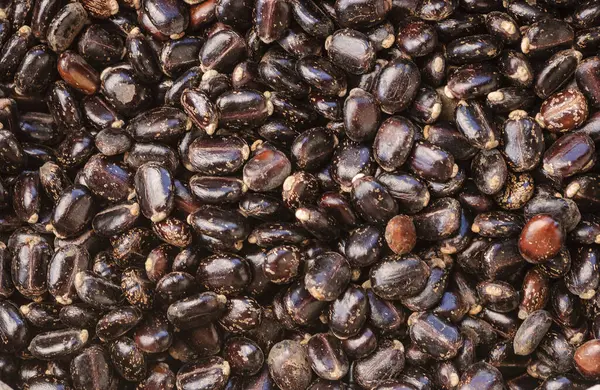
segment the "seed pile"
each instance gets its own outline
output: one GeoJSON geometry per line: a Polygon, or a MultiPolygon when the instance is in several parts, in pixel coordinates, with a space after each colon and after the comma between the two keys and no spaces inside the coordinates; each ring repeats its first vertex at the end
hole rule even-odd
{"type": "Polygon", "coordinates": [[[529,390],[584,389],[600,382],[600,167],[595,147],[600,133],[600,2],[573,0],[22,0],[0,0],[0,389],[323,390],[529,390]]]}

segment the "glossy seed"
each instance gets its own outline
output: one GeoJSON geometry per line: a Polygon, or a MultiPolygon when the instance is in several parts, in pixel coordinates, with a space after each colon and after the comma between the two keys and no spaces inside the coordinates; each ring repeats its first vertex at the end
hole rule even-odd
{"type": "Polygon", "coordinates": [[[404,367],[405,362],[404,353],[404,346],[400,341],[388,339],[380,343],[377,349],[370,355],[357,361],[353,368],[353,374],[357,381],[361,386],[369,388],[377,386],[384,383],[387,379],[391,379],[395,377],[401,372],[404,367]]]}
{"type": "Polygon", "coordinates": [[[588,104],[584,95],[579,90],[571,89],[564,91],[555,93],[545,100],[539,112],[536,116],[536,120],[542,127],[547,129],[552,132],[565,132],[580,126],[587,118],[588,114],[588,104]]]}
{"type": "Polygon", "coordinates": [[[557,255],[565,240],[563,227],[556,221],[547,215],[540,214],[531,219],[523,228],[519,240],[519,249],[524,258],[529,261],[534,263],[541,262],[557,255]]]}

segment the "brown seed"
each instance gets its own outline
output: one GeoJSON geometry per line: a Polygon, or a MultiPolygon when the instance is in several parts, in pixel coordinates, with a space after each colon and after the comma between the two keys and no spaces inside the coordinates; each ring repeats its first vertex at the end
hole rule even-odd
{"type": "Polygon", "coordinates": [[[258,191],[265,191],[272,190],[282,185],[291,172],[291,163],[283,153],[277,150],[271,150],[265,148],[257,153],[254,157],[247,162],[243,169],[243,176],[244,182],[251,190],[258,191]]]}
{"type": "Polygon", "coordinates": [[[406,215],[397,215],[388,221],[385,232],[385,238],[388,245],[393,252],[399,255],[405,254],[411,251],[416,244],[416,231],[411,217],[406,215]]]}
{"type": "Polygon", "coordinates": [[[32,48],[27,52],[21,61],[14,78],[14,90],[17,94],[25,96],[34,96],[44,94],[51,82],[55,78],[56,56],[47,46],[39,45],[32,48]]]}
{"type": "Polygon", "coordinates": [[[211,35],[200,51],[200,66],[203,72],[207,72],[210,70],[215,70],[219,72],[230,72],[236,64],[245,58],[246,54],[246,45],[243,37],[230,28],[219,31],[211,35]]]}
{"type": "Polygon", "coordinates": [[[58,303],[65,305],[71,304],[73,300],[76,296],[76,292],[74,284],[75,276],[79,271],[87,269],[89,266],[90,260],[87,252],[82,246],[69,245],[57,249],[48,266],[47,283],[48,281],[48,290],[55,298],[58,303]]]}
{"type": "Polygon", "coordinates": [[[344,103],[343,117],[347,137],[357,142],[362,142],[372,139],[376,134],[380,119],[381,112],[378,104],[373,95],[359,88],[355,88],[350,91],[344,103]]]}
{"type": "Polygon", "coordinates": [[[565,234],[564,230],[560,224],[550,216],[541,214],[534,217],[524,226],[519,239],[519,250],[522,256],[528,261],[532,263],[542,263],[557,255],[561,248],[565,240],[565,234]]]}
{"type": "Polygon", "coordinates": [[[166,351],[172,343],[173,335],[168,322],[166,318],[162,315],[148,315],[137,327],[134,334],[134,340],[139,349],[147,353],[158,353],[166,351]]]}
{"type": "Polygon", "coordinates": [[[259,372],[263,365],[264,359],[264,355],[260,347],[253,340],[243,337],[230,337],[225,343],[223,350],[223,355],[231,367],[232,371],[236,374],[243,376],[250,376],[259,372]]]}
{"type": "MultiPolygon", "coordinates": [[[[389,0],[363,0],[359,1],[349,0],[340,0],[335,2],[332,10],[335,14],[336,22],[345,27],[353,27],[358,28],[363,27],[368,27],[377,24],[383,20],[392,7],[392,2],[389,0]]],[[[325,9],[325,3],[318,2],[319,5],[325,9]]]]}
{"type": "Polygon", "coordinates": [[[357,175],[353,180],[351,193],[353,205],[360,215],[369,223],[383,223],[388,220],[393,216],[398,213],[398,206],[394,199],[384,185],[378,182],[375,178],[368,176],[357,175]]]}
{"type": "MultiPolygon", "coordinates": [[[[280,38],[284,35],[289,23],[290,15],[290,5],[286,1],[278,0],[258,0],[255,5],[254,22],[256,26],[257,33],[261,40],[266,43],[270,43],[280,38]]],[[[192,14],[192,20],[195,18],[192,14]]]]}
{"type": "Polygon", "coordinates": [[[552,132],[565,132],[571,130],[580,126],[584,123],[588,116],[588,105],[585,96],[578,89],[568,89],[568,90],[555,93],[545,100],[540,109],[540,111],[536,116],[536,120],[542,127],[547,129],[552,132]]]}
{"type": "Polygon", "coordinates": [[[415,134],[418,134],[418,128],[409,120],[400,116],[393,116],[383,122],[377,131],[373,144],[373,155],[380,167],[386,171],[394,171],[403,165],[409,156],[415,139],[415,134]]]}
{"type": "Polygon", "coordinates": [[[437,316],[435,314],[414,312],[409,318],[408,322],[411,340],[418,345],[420,349],[427,353],[437,360],[443,360],[454,357],[463,343],[463,339],[457,327],[444,319],[437,316]]]}
{"type": "Polygon", "coordinates": [[[329,331],[338,338],[341,339],[352,337],[359,333],[363,325],[366,321],[368,317],[369,306],[368,299],[363,288],[355,285],[350,285],[343,294],[340,295],[332,304],[329,309],[328,319],[329,331]]]}
{"type": "Polygon", "coordinates": [[[212,292],[205,292],[190,296],[171,304],[167,310],[167,318],[176,328],[185,330],[186,329],[196,328],[207,325],[221,317],[226,308],[227,298],[222,295],[218,295],[212,292]]]}
{"type": "Polygon", "coordinates": [[[69,85],[88,95],[92,95],[97,92],[100,84],[100,80],[98,72],[88,64],[84,58],[75,52],[71,51],[64,51],[59,57],[57,65],[57,68],[60,75],[69,85]]]}
{"type": "Polygon", "coordinates": [[[592,106],[598,107],[600,103],[600,78],[598,74],[600,67],[600,57],[596,56],[587,58],[578,65],[575,74],[576,81],[578,86],[585,96],[589,99],[592,106]]]}
{"type": "Polygon", "coordinates": [[[539,162],[544,150],[544,141],[541,127],[523,110],[515,110],[510,113],[503,126],[502,133],[501,150],[505,158],[507,163],[514,172],[522,172],[532,170],[539,162]]]}
{"type": "Polygon", "coordinates": [[[520,319],[524,319],[533,312],[544,308],[549,300],[550,294],[550,283],[548,278],[539,268],[532,268],[527,273],[523,281],[521,292],[521,301],[519,305],[519,310],[518,315],[520,319]]]}
{"type": "MultiPolygon", "coordinates": [[[[125,54],[124,45],[124,40],[117,32],[117,28],[111,30],[109,25],[102,24],[92,24],[86,28],[80,36],[77,43],[77,51],[89,62],[103,67],[115,64],[123,58],[125,54]]],[[[124,30],[123,35],[128,34],[124,30]]]]}
{"type": "Polygon", "coordinates": [[[585,377],[589,379],[600,379],[600,339],[594,339],[596,340],[591,340],[580,346],[575,352],[574,358],[575,366],[579,372],[585,377]]]}
{"type": "Polygon", "coordinates": [[[205,131],[208,135],[212,135],[216,131],[218,123],[218,113],[214,105],[204,93],[196,89],[185,89],[181,95],[181,104],[191,120],[193,121],[196,126],[205,131]]]}
{"type": "Polygon", "coordinates": [[[593,140],[588,136],[581,132],[574,132],[562,136],[549,147],[544,154],[543,159],[543,169],[545,173],[558,179],[562,179],[591,169],[595,163],[596,159],[596,152],[593,140]]]}
{"type": "Polygon", "coordinates": [[[85,349],[71,361],[70,370],[73,384],[75,389],[96,389],[103,390],[109,388],[110,383],[116,383],[116,379],[110,365],[108,356],[105,350],[99,345],[94,345],[85,349]],[[93,366],[93,370],[89,369],[93,366]]]}

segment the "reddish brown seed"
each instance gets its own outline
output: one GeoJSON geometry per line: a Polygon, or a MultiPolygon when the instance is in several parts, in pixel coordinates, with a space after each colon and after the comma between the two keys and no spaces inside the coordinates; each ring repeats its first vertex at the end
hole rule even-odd
{"type": "Polygon", "coordinates": [[[288,2],[280,0],[258,0],[255,6],[254,19],[254,23],[256,27],[257,33],[261,41],[265,43],[270,43],[280,38],[284,35],[289,24],[290,14],[290,5],[288,2]]]}
{"type": "Polygon", "coordinates": [[[568,89],[568,90],[555,93],[545,100],[540,108],[540,112],[536,116],[536,121],[544,128],[552,132],[565,132],[571,130],[580,126],[584,123],[588,116],[588,105],[585,96],[578,89],[568,89]]]}
{"type": "Polygon", "coordinates": [[[544,262],[558,254],[565,240],[565,232],[558,222],[548,215],[541,214],[537,215],[527,222],[522,231],[519,240],[519,250],[522,256],[528,261],[535,264],[544,262]]]}
{"type": "Polygon", "coordinates": [[[561,137],[550,146],[543,155],[543,169],[545,173],[553,177],[560,179],[584,172],[592,168],[596,160],[596,152],[593,140],[588,136],[581,132],[572,132],[561,137]]]}
{"type": "Polygon", "coordinates": [[[272,190],[282,185],[291,172],[291,163],[283,153],[277,150],[264,149],[259,152],[251,159],[247,162],[243,169],[243,178],[244,182],[251,190],[258,191],[265,191],[272,190]]]}
{"type": "Polygon", "coordinates": [[[548,278],[539,268],[532,268],[527,273],[523,281],[521,292],[521,301],[519,305],[519,310],[518,315],[520,319],[525,319],[530,314],[545,307],[550,297],[550,283],[548,278]]]}
{"type": "Polygon", "coordinates": [[[66,81],[69,85],[86,94],[91,95],[96,93],[100,84],[100,80],[98,72],[88,64],[84,58],[75,52],[71,51],[64,51],[59,57],[57,65],[58,71],[62,79],[66,81]]]}
{"type": "Polygon", "coordinates": [[[405,254],[411,251],[416,244],[416,231],[411,217],[406,215],[397,215],[388,221],[385,232],[385,238],[388,245],[393,252],[399,255],[405,254]]]}
{"type": "Polygon", "coordinates": [[[579,372],[585,377],[589,379],[600,379],[600,339],[595,339],[587,342],[582,345],[575,351],[574,358],[575,366],[579,372]]]}

